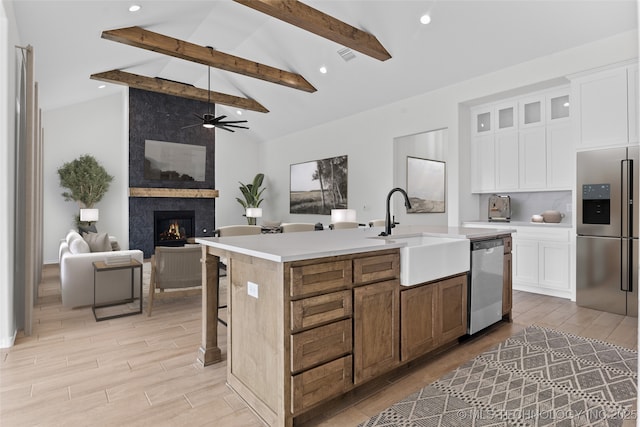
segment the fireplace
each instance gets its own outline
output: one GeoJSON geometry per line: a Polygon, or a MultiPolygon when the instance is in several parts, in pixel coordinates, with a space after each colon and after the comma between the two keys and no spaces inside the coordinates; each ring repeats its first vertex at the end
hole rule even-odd
{"type": "Polygon", "coordinates": [[[195,236],[195,211],[191,210],[181,210],[179,211],[154,211],[154,246],[183,246],[187,243],[187,239],[195,236]]]}

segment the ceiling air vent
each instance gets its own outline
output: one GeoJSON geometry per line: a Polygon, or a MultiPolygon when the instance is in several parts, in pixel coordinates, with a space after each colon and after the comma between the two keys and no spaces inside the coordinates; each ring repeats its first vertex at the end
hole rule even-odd
{"type": "Polygon", "coordinates": [[[346,47],[341,49],[337,52],[344,61],[347,62],[355,58],[356,57],[352,50],[346,47]]]}

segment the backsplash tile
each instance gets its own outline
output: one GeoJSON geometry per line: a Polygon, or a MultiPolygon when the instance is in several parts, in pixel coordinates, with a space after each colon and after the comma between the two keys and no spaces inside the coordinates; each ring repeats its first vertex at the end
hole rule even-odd
{"type": "MultiPolygon", "coordinates": [[[[572,224],[572,212],[567,210],[567,205],[572,203],[572,191],[545,191],[543,192],[528,192],[506,193],[497,193],[500,195],[508,195],[511,199],[511,208],[512,212],[511,221],[520,221],[527,222],[531,220],[532,215],[541,213],[547,210],[557,210],[565,215],[561,222],[563,223],[572,224]]],[[[491,194],[480,194],[480,208],[481,216],[480,220],[484,221],[488,220],[488,201],[491,194]]]]}

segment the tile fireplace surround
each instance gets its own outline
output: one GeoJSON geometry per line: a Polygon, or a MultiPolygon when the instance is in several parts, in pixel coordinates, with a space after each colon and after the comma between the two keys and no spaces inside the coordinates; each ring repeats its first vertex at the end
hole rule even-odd
{"type": "Polygon", "coordinates": [[[215,198],[217,194],[214,177],[215,133],[199,126],[183,129],[182,127],[193,122],[193,112],[206,111],[209,106],[204,102],[136,89],[129,88],[129,247],[142,250],[146,259],[154,253],[154,211],[179,211],[183,210],[195,212],[195,236],[211,236],[215,227],[215,198]],[[182,181],[146,179],[144,175],[145,153],[145,140],[163,141],[175,143],[206,146],[206,154],[205,177],[204,181],[182,181]]]}
{"type": "Polygon", "coordinates": [[[144,252],[144,258],[150,258],[154,251],[154,211],[171,211],[190,210],[195,211],[195,236],[212,236],[215,226],[214,221],[215,203],[215,199],[173,198],[129,197],[129,210],[130,214],[129,223],[129,247],[139,249],[144,252]]]}

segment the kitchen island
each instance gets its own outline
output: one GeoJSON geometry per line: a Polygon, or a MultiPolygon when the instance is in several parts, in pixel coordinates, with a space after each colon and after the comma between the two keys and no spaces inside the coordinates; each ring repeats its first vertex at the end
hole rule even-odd
{"type": "Polygon", "coordinates": [[[363,384],[465,335],[467,328],[467,271],[414,286],[400,286],[400,253],[407,243],[401,236],[427,236],[454,239],[485,239],[511,235],[509,230],[412,226],[395,228],[392,236],[385,238],[376,237],[383,228],[374,228],[196,239],[203,249],[203,339],[198,358],[204,366],[222,360],[221,351],[217,344],[217,304],[218,261],[225,259],[228,277],[227,382],[269,426],[292,426],[295,418],[363,384]]]}

